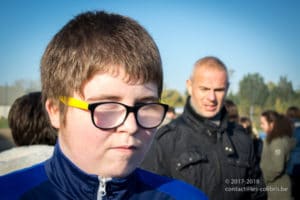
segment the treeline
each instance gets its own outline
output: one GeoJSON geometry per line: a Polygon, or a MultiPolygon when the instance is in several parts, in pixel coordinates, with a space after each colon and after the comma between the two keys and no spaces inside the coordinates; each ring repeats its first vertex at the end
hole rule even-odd
{"type": "MultiPolygon", "coordinates": [[[[288,80],[285,76],[280,77],[278,83],[271,82],[265,83],[264,78],[258,73],[251,73],[245,75],[239,83],[238,91],[236,93],[230,92],[227,97],[235,102],[238,106],[240,115],[245,116],[249,116],[254,122],[257,127],[260,114],[263,110],[269,109],[273,109],[279,112],[284,113],[289,106],[293,105],[300,106],[300,88],[294,90],[292,82],[288,80]]],[[[0,85],[0,105],[11,105],[17,97],[32,91],[36,91],[41,90],[40,81],[24,80],[17,80],[11,85],[0,85]]],[[[163,102],[167,103],[171,106],[176,107],[183,107],[185,103],[187,92],[183,94],[176,90],[177,89],[164,88],[162,96],[163,102]]]]}
{"type": "MultiPolygon", "coordinates": [[[[272,109],[282,113],[284,113],[289,106],[293,105],[300,106],[300,89],[295,90],[291,81],[290,81],[284,76],[280,77],[278,83],[271,82],[265,83],[264,78],[258,73],[250,73],[245,75],[239,83],[239,88],[236,93],[230,92],[227,96],[227,98],[233,100],[238,106],[240,116],[247,116],[251,118],[256,128],[259,129],[259,119],[261,112],[267,109],[272,109]]],[[[174,107],[180,107],[184,106],[187,94],[181,94],[177,91],[173,89],[164,89],[162,97],[163,101],[174,107]]]]}
{"type": "Polygon", "coordinates": [[[14,84],[8,85],[9,84],[1,85],[0,86],[0,104],[1,106],[6,105],[11,105],[14,101],[17,98],[27,93],[35,91],[39,91],[41,90],[40,81],[26,80],[18,80],[13,83],[14,84]]]}

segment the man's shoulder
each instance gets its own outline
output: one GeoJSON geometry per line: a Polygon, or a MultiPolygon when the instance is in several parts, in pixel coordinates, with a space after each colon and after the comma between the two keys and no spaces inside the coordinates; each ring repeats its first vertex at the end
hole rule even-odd
{"type": "Polygon", "coordinates": [[[185,127],[185,123],[182,117],[183,116],[180,116],[178,117],[167,124],[166,124],[158,129],[156,134],[156,138],[158,139],[162,137],[168,137],[170,135],[174,136],[174,134],[179,133],[180,133],[180,130],[185,127]]]}
{"type": "Polygon", "coordinates": [[[237,124],[233,127],[232,126],[232,130],[227,132],[227,136],[228,135],[236,150],[237,151],[240,153],[244,152],[247,155],[251,153],[251,151],[254,151],[253,147],[254,141],[250,134],[246,133],[245,129],[241,126],[237,124]]]}
{"type": "Polygon", "coordinates": [[[6,199],[19,199],[19,197],[27,191],[36,186],[47,180],[47,176],[45,170],[44,163],[40,163],[31,167],[19,170],[0,176],[0,190],[1,198],[6,199]]]}
{"type": "Polygon", "coordinates": [[[182,181],[164,176],[159,175],[145,170],[139,169],[138,168],[138,173],[141,180],[144,184],[156,190],[171,196],[175,199],[185,199],[188,197],[189,199],[193,199],[206,200],[207,198],[205,194],[201,191],[195,187],[182,181]]]}
{"type": "Polygon", "coordinates": [[[231,125],[232,131],[230,131],[233,138],[235,138],[239,140],[252,141],[251,136],[251,135],[247,133],[245,129],[239,124],[235,123],[234,125],[231,125]]]}

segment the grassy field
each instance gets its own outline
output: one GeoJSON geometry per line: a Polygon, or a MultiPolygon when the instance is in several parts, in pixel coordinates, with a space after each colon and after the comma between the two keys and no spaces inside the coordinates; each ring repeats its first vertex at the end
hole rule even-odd
{"type": "Polygon", "coordinates": [[[11,140],[12,140],[12,137],[11,132],[9,128],[0,128],[0,135],[2,135],[7,138],[11,140]]]}
{"type": "Polygon", "coordinates": [[[4,128],[8,128],[8,120],[4,118],[0,118],[0,129],[4,128]]]}

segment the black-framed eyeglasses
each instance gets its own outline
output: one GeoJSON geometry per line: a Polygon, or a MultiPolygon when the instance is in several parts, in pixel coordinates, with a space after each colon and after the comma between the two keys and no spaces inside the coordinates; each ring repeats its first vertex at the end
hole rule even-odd
{"type": "Polygon", "coordinates": [[[165,116],[168,109],[168,105],[160,103],[142,103],[134,106],[130,106],[117,102],[106,102],[94,103],[90,104],[84,101],[71,97],[65,97],[63,96],[59,98],[65,105],[85,110],[89,110],[91,113],[92,122],[97,128],[105,130],[112,129],[116,128],[124,123],[126,119],[130,112],[133,112],[137,123],[141,127],[147,129],[157,128],[163,121],[165,116]]]}

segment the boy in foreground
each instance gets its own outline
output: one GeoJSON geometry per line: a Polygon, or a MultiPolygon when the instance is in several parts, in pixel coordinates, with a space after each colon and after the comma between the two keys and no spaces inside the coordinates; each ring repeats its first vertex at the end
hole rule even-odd
{"type": "Polygon", "coordinates": [[[57,143],[52,158],[35,166],[0,177],[0,191],[1,198],[8,199],[154,199],[206,199],[203,193],[191,186],[179,181],[156,175],[138,168],[150,146],[157,128],[164,119],[168,106],[159,102],[162,89],[163,77],[160,56],[156,45],[146,30],[133,20],[123,16],[101,12],[88,12],[77,16],[62,28],[54,37],[46,49],[41,62],[41,73],[43,100],[52,125],[59,130],[57,143]]]}

